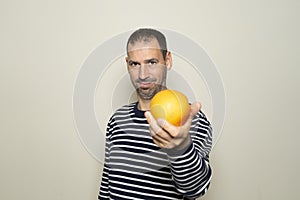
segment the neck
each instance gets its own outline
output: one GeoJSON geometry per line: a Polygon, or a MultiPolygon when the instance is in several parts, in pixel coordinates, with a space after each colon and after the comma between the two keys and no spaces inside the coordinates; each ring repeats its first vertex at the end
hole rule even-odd
{"type": "Polygon", "coordinates": [[[151,100],[144,100],[140,98],[138,98],[138,109],[142,111],[146,111],[150,110],[150,104],[151,100]]]}

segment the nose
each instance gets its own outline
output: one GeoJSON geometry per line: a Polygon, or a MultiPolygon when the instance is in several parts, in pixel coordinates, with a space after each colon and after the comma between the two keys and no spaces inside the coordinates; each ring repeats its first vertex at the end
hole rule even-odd
{"type": "Polygon", "coordinates": [[[145,65],[141,65],[139,69],[139,78],[142,80],[148,78],[149,72],[148,67],[145,65]]]}

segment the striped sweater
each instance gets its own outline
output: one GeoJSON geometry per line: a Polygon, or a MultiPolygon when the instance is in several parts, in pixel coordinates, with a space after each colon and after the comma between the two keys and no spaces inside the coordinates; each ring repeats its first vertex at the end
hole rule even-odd
{"type": "Polygon", "coordinates": [[[99,200],[112,199],[124,199],[128,200],[141,199],[165,200],[186,199],[194,199],[204,194],[208,188],[212,174],[209,164],[209,154],[212,142],[212,130],[210,124],[203,113],[199,111],[193,120],[190,130],[190,134],[192,141],[188,147],[180,152],[168,149],[160,149],[153,141],[149,132],[149,127],[143,111],[138,110],[136,102],[118,109],[108,122],[106,136],[105,159],[100,190],[98,197],[99,200]]]}

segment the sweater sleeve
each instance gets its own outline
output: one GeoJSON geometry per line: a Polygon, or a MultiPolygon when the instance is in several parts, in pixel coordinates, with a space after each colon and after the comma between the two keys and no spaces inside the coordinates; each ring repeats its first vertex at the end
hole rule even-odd
{"type": "Polygon", "coordinates": [[[106,200],[110,199],[109,188],[109,177],[110,169],[109,165],[110,159],[110,137],[111,129],[113,121],[111,118],[107,126],[106,133],[105,153],[105,158],[103,170],[102,174],[102,178],[100,187],[100,191],[98,195],[98,199],[101,200],[106,200]]]}
{"type": "Polygon", "coordinates": [[[212,143],[212,130],[210,124],[203,113],[200,110],[193,120],[190,130],[191,144],[185,149],[180,151],[170,150],[167,151],[171,167],[171,171],[175,186],[180,193],[184,195],[188,199],[194,199],[205,194],[209,186],[212,175],[212,171],[209,162],[209,154],[211,149],[212,143]]]}

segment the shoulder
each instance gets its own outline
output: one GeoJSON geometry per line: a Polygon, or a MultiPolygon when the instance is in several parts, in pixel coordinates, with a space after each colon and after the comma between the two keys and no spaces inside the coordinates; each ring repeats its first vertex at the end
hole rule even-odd
{"type": "Polygon", "coordinates": [[[136,101],[135,103],[131,103],[126,105],[124,105],[116,110],[112,116],[120,115],[129,113],[134,110],[134,108],[136,104],[136,101]]]}
{"type": "Polygon", "coordinates": [[[211,149],[212,145],[212,141],[213,137],[212,133],[213,131],[211,124],[205,115],[202,111],[199,111],[194,118],[190,129],[190,133],[194,144],[199,153],[204,157],[205,157],[210,154],[209,153],[211,149]]]}
{"type": "Polygon", "coordinates": [[[203,111],[200,110],[196,115],[194,121],[196,119],[197,120],[201,122],[201,123],[206,125],[209,126],[211,125],[209,121],[203,111]]]}
{"type": "Polygon", "coordinates": [[[200,110],[195,116],[192,122],[191,129],[192,133],[194,130],[194,133],[202,135],[202,137],[207,137],[211,138],[212,136],[212,127],[210,122],[207,118],[203,111],[200,110]]]}
{"type": "Polygon", "coordinates": [[[131,115],[131,113],[133,113],[136,103],[135,101],[134,103],[132,103],[124,105],[116,110],[112,115],[113,116],[111,116],[109,121],[113,121],[121,117],[127,117],[131,115]]]}

